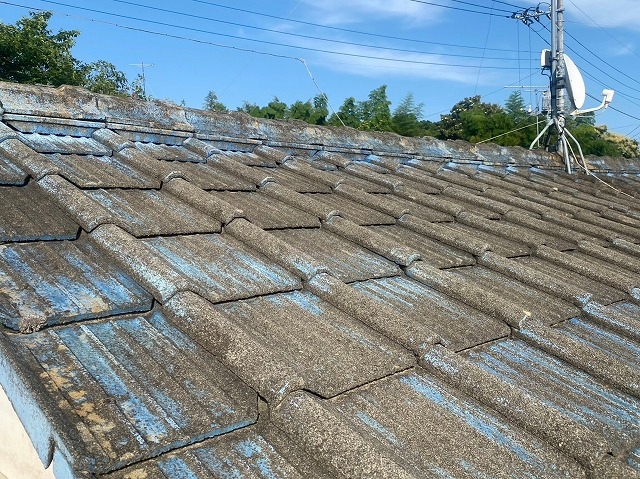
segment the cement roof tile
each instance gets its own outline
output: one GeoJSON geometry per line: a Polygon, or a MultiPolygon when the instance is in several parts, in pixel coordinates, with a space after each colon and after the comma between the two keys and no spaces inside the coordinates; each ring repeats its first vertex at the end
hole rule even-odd
{"type": "Polygon", "coordinates": [[[40,377],[46,387],[65,404],[64,413],[83,435],[84,447],[89,449],[94,442],[102,448],[101,454],[91,458],[95,463],[94,473],[105,472],[155,456],[163,452],[256,422],[257,413],[255,393],[233,379],[230,373],[200,347],[174,329],[157,312],[148,318],[140,316],[46,330],[26,336],[14,336],[11,341],[18,347],[28,349],[41,369],[40,377]]]}
{"type": "Polygon", "coordinates": [[[222,229],[220,223],[173,196],[166,193],[162,190],[116,190],[98,189],[86,191],[86,195],[104,208],[114,218],[114,222],[130,233],[137,237],[143,237],[161,235],[212,233],[218,232],[222,229]]]}
{"type": "Polygon", "coordinates": [[[249,427],[214,439],[205,441],[197,445],[177,450],[106,476],[105,479],[126,479],[134,477],[175,478],[180,476],[195,479],[204,479],[217,476],[228,477],[263,477],[267,474],[272,477],[296,479],[312,478],[327,479],[331,477],[299,448],[290,441],[281,441],[279,432],[273,432],[273,425],[268,428],[249,427]]]}
{"type": "MultiPolygon", "coordinates": [[[[523,316],[530,315],[541,320],[547,324],[554,324],[570,318],[579,313],[578,309],[570,303],[527,285],[513,278],[482,266],[451,269],[452,274],[458,275],[488,291],[506,299],[523,312],[523,316]]],[[[517,262],[523,262],[519,258],[517,262]]]]}
{"type": "Polygon", "coordinates": [[[389,215],[378,211],[340,195],[332,193],[333,194],[306,194],[313,199],[325,205],[330,209],[339,211],[341,216],[360,225],[391,224],[395,224],[395,219],[389,215]]]}
{"type": "Polygon", "coordinates": [[[389,237],[398,244],[406,245],[415,250],[419,253],[422,260],[430,264],[439,268],[448,268],[475,264],[475,258],[469,253],[448,245],[415,232],[405,227],[393,225],[395,226],[374,226],[368,227],[381,235],[389,237]]]}
{"type": "Polygon", "coordinates": [[[9,242],[42,240],[46,241],[53,240],[66,240],[75,239],[79,231],[79,226],[62,210],[55,205],[51,205],[45,191],[34,182],[30,182],[27,186],[0,186],[0,226],[0,243],[9,242]]]}
{"type": "Polygon", "coordinates": [[[345,282],[359,281],[379,277],[396,275],[400,273],[400,268],[394,263],[368,251],[360,245],[350,242],[336,235],[322,229],[295,229],[291,230],[274,231],[273,234],[278,238],[293,246],[300,248],[338,279],[345,282]]]}
{"type": "Polygon", "coordinates": [[[505,324],[462,303],[415,281],[403,276],[397,276],[390,278],[375,279],[354,284],[355,289],[396,310],[405,321],[414,321],[423,323],[427,328],[440,336],[447,347],[454,351],[464,350],[486,342],[492,341],[509,336],[510,330],[505,324]]]}
{"type": "Polygon", "coordinates": [[[331,193],[331,188],[327,185],[315,182],[306,178],[305,176],[294,171],[291,171],[285,168],[269,168],[265,173],[274,178],[275,182],[298,193],[331,193]]]}
{"type": "Polygon", "coordinates": [[[81,188],[160,188],[160,181],[151,177],[131,166],[124,157],[119,158],[112,156],[102,156],[67,154],[46,155],[52,163],[58,167],[58,174],[81,188]]]}
{"type": "Polygon", "coordinates": [[[519,340],[511,340],[479,347],[463,355],[490,374],[543,401],[575,422],[602,436],[607,440],[609,449],[617,455],[633,446],[640,436],[640,416],[634,405],[633,398],[590,376],[584,372],[519,340]]]}
{"type": "Polygon", "coordinates": [[[0,316],[7,327],[22,331],[33,331],[45,326],[132,312],[150,310],[152,298],[131,277],[103,257],[93,244],[85,238],[77,241],[30,243],[4,246],[0,254],[0,275],[3,293],[0,300],[0,316]]]}
{"type": "Polygon", "coordinates": [[[320,223],[319,219],[301,210],[288,205],[272,197],[265,195],[260,192],[230,192],[212,192],[211,195],[224,201],[227,203],[243,210],[246,218],[258,226],[265,229],[275,229],[313,227],[319,227],[320,223]]]}
{"type": "MultiPolygon", "coordinates": [[[[624,393],[638,398],[640,394],[640,371],[638,367],[637,356],[630,361],[625,358],[619,358],[609,352],[596,347],[586,347],[586,342],[583,338],[577,337],[562,329],[563,324],[558,328],[552,328],[533,321],[528,321],[515,333],[515,337],[523,340],[539,349],[568,363],[624,393]]],[[[637,350],[637,345],[633,346],[637,350]]]]}
{"type": "Polygon", "coordinates": [[[27,146],[40,153],[56,153],[82,155],[107,156],[111,152],[103,145],[91,138],[85,137],[67,136],[33,133],[35,134],[23,134],[19,137],[27,146]]]}
{"type": "Polygon", "coordinates": [[[24,171],[9,158],[4,153],[0,152],[0,185],[10,185],[19,186],[25,184],[29,175],[24,171]]]}
{"type": "Polygon", "coordinates": [[[274,418],[276,424],[322,459],[348,475],[359,477],[422,477],[433,472],[454,477],[464,477],[470,473],[501,477],[507,477],[529,471],[539,477],[584,477],[584,470],[577,463],[475,402],[419,371],[412,371],[386,379],[368,387],[362,388],[341,396],[331,401],[323,401],[304,393],[294,394],[279,407],[274,418]]]}
{"type": "MultiPolygon", "coordinates": [[[[512,149],[262,120],[239,114],[207,114],[165,104],[97,96],[71,87],[58,89],[0,84],[0,98],[9,105],[0,128],[0,182],[42,187],[42,212],[49,215],[57,205],[88,233],[73,241],[45,241],[44,236],[1,246],[6,266],[0,286],[8,319],[25,332],[46,327],[28,337],[4,330],[0,338],[0,383],[7,386],[45,462],[52,449],[71,477],[116,469],[136,462],[130,473],[210,475],[212,461],[226,460],[227,472],[248,475],[267,460],[283,477],[422,477],[431,474],[507,476],[524,471],[539,477],[634,477],[637,453],[638,343],[638,202],[586,175],[568,176],[549,155],[512,149]],[[234,197],[233,191],[246,191],[298,217],[309,215],[309,225],[281,222],[281,230],[264,231],[263,216],[248,217],[234,204],[216,200],[206,189],[234,197]],[[247,406],[230,427],[211,427],[201,408],[214,415],[219,393],[247,406]],[[93,420],[79,389],[84,384],[104,420],[126,426],[110,429],[93,420]],[[136,407],[122,407],[132,397],[156,413],[135,424],[136,407]],[[133,396],[108,395],[107,385],[127,383],[133,396]],[[415,367],[416,359],[444,380],[448,386],[415,367]],[[138,315],[155,301],[164,305],[160,312],[138,315]],[[48,389],[38,382],[43,368],[51,370],[48,389]],[[20,263],[18,251],[43,264],[20,263]],[[209,379],[212,355],[220,361],[209,379]],[[108,365],[114,374],[93,374],[108,365]],[[23,347],[31,339],[44,347],[23,347]],[[168,430],[164,438],[146,432],[168,430]]],[[[603,180],[637,198],[638,174],[602,173],[603,180]]],[[[52,225],[32,212],[18,226],[52,225]]],[[[597,168],[620,167],[618,160],[596,159],[597,168]]]]}

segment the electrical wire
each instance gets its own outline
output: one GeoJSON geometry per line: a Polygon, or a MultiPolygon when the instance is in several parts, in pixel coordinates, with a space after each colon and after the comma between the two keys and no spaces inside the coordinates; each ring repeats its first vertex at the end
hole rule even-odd
{"type": "MultiPolygon", "coordinates": [[[[194,14],[151,6],[125,0],[110,0],[113,2],[162,12],[180,16],[240,27],[250,29],[311,40],[317,40],[332,43],[389,51],[426,55],[435,55],[447,57],[466,58],[478,59],[478,56],[472,55],[457,54],[442,52],[428,52],[392,47],[385,47],[381,46],[327,38],[272,29],[217,19],[194,14]]],[[[496,57],[485,57],[489,60],[514,61],[514,58],[496,57]]],[[[82,8],[48,0],[39,0],[47,3],[51,3],[74,8],[82,8]]],[[[94,11],[97,13],[107,14],[106,12],[94,11]]],[[[134,20],[142,20],[137,18],[134,20]]],[[[485,59],[484,54],[482,59],[485,59]]]]}
{"type": "MultiPolygon", "coordinates": [[[[501,15],[491,12],[479,11],[461,7],[456,7],[449,5],[445,5],[437,3],[424,0],[409,0],[416,3],[418,3],[448,9],[483,15],[499,17],[506,18],[511,18],[510,14],[513,12],[505,10],[499,10],[510,15],[501,15]]],[[[478,8],[488,8],[488,7],[481,5],[463,1],[459,0],[450,0],[452,1],[463,4],[471,5],[478,8]]]]}
{"type": "MultiPolygon", "coordinates": [[[[204,0],[187,0],[192,2],[234,11],[285,21],[312,27],[347,33],[400,41],[427,44],[439,46],[468,49],[483,50],[483,47],[472,45],[466,45],[438,42],[387,35],[379,33],[374,33],[320,24],[268,14],[220,4],[204,0]]],[[[497,48],[486,48],[486,50],[509,52],[513,52],[513,49],[497,48]]]]}
{"type": "Polygon", "coordinates": [[[507,132],[481,141],[476,143],[477,144],[481,144],[486,143],[501,137],[523,130],[537,125],[538,123],[537,121],[536,123],[532,123],[530,124],[507,132]]]}
{"type": "MultiPolygon", "coordinates": [[[[412,60],[400,58],[378,56],[336,51],[319,48],[300,46],[227,34],[210,31],[193,27],[188,27],[179,25],[120,14],[112,13],[90,8],[71,5],[51,0],[39,0],[42,2],[109,16],[183,30],[251,42],[275,46],[326,54],[391,62],[409,64],[463,68],[477,68],[479,65],[469,64],[460,64],[419,60],[412,60]]],[[[182,36],[153,31],[135,27],[112,24],[118,27],[140,32],[166,36],[201,43],[206,43],[217,46],[223,45],[182,36]]],[[[484,68],[495,70],[513,70],[517,68],[491,65],[484,68]]],[[[30,8],[4,1],[0,1],[0,3],[26,8],[30,8]]],[[[230,46],[226,47],[239,50],[250,51],[254,50],[230,46]]],[[[289,56],[272,54],[277,57],[296,58],[289,56]]],[[[95,21],[93,18],[88,20],[95,21]]]]}
{"type": "Polygon", "coordinates": [[[625,73],[608,62],[596,54],[591,50],[587,47],[574,36],[569,32],[565,30],[565,34],[573,40],[579,45],[601,62],[614,70],[619,73],[637,83],[640,85],[640,81],[633,77],[625,73]]]}
{"type": "Polygon", "coordinates": [[[611,38],[631,53],[636,56],[640,57],[638,53],[627,45],[622,42],[617,38],[612,35],[608,30],[603,27],[598,23],[589,15],[583,10],[574,2],[572,0],[568,0],[571,4],[596,26],[604,32],[611,38]]]}
{"type": "MultiPolygon", "coordinates": [[[[477,90],[484,61],[486,52],[486,48],[488,44],[491,30],[492,22],[492,18],[490,15],[489,19],[489,23],[485,39],[485,43],[484,47],[483,54],[481,61],[476,78],[476,82],[475,86],[474,95],[477,91],[477,90]]],[[[519,60],[520,55],[518,53],[518,70],[520,65],[520,58],[519,60]]],[[[495,2],[496,1],[492,1],[492,8],[495,2]]],[[[493,12],[493,7],[492,10],[493,12]]]]}

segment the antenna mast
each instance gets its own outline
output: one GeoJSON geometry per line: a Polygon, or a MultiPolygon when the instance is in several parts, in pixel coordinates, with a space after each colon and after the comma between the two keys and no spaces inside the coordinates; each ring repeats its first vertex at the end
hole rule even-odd
{"type": "Polygon", "coordinates": [[[143,63],[135,64],[129,64],[132,66],[136,66],[141,68],[142,71],[141,80],[142,78],[143,94],[146,99],[146,84],[145,67],[152,67],[155,65],[153,64],[149,64],[142,62],[143,63]]]}
{"type": "Polygon", "coordinates": [[[531,150],[546,133],[546,149],[550,151],[551,129],[557,130],[557,142],[554,149],[563,157],[566,171],[572,173],[572,153],[569,138],[575,144],[582,160],[582,164],[586,168],[583,152],[577,140],[566,128],[565,90],[569,92],[570,112],[572,116],[596,111],[608,107],[615,93],[611,90],[603,90],[604,100],[599,107],[580,110],[585,99],[584,81],[573,61],[564,54],[564,0],[551,0],[550,12],[542,12],[539,7],[514,13],[511,18],[523,21],[528,27],[535,21],[540,21],[541,16],[547,16],[551,21],[551,50],[543,50],[541,61],[542,69],[550,69],[550,107],[549,120],[544,128],[530,145],[531,150]]]}

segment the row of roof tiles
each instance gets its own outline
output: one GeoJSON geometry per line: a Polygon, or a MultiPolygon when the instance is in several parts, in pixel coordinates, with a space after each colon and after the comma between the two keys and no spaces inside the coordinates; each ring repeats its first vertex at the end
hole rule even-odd
{"type": "MultiPolygon", "coordinates": [[[[62,477],[240,477],[619,477],[639,475],[640,327],[640,216],[637,175],[615,175],[613,189],[590,176],[570,177],[555,170],[485,166],[480,151],[434,140],[411,140],[266,122],[101,97],[65,88],[56,90],[4,85],[0,152],[0,193],[4,199],[0,264],[0,317],[7,328],[0,342],[4,384],[45,462],[53,461],[62,477]]],[[[495,159],[515,157],[523,163],[542,157],[488,147],[495,159]]]]}

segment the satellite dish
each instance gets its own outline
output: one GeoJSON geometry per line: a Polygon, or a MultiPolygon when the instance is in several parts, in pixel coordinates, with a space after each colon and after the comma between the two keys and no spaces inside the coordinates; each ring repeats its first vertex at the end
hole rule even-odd
{"type": "Polygon", "coordinates": [[[580,72],[575,64],[567,54],[563,55],[565,68],[566,87],[572,107],[572,110],[578,110],[583,106],[586,99],[586,88],[584,80],[580,72]]]}

